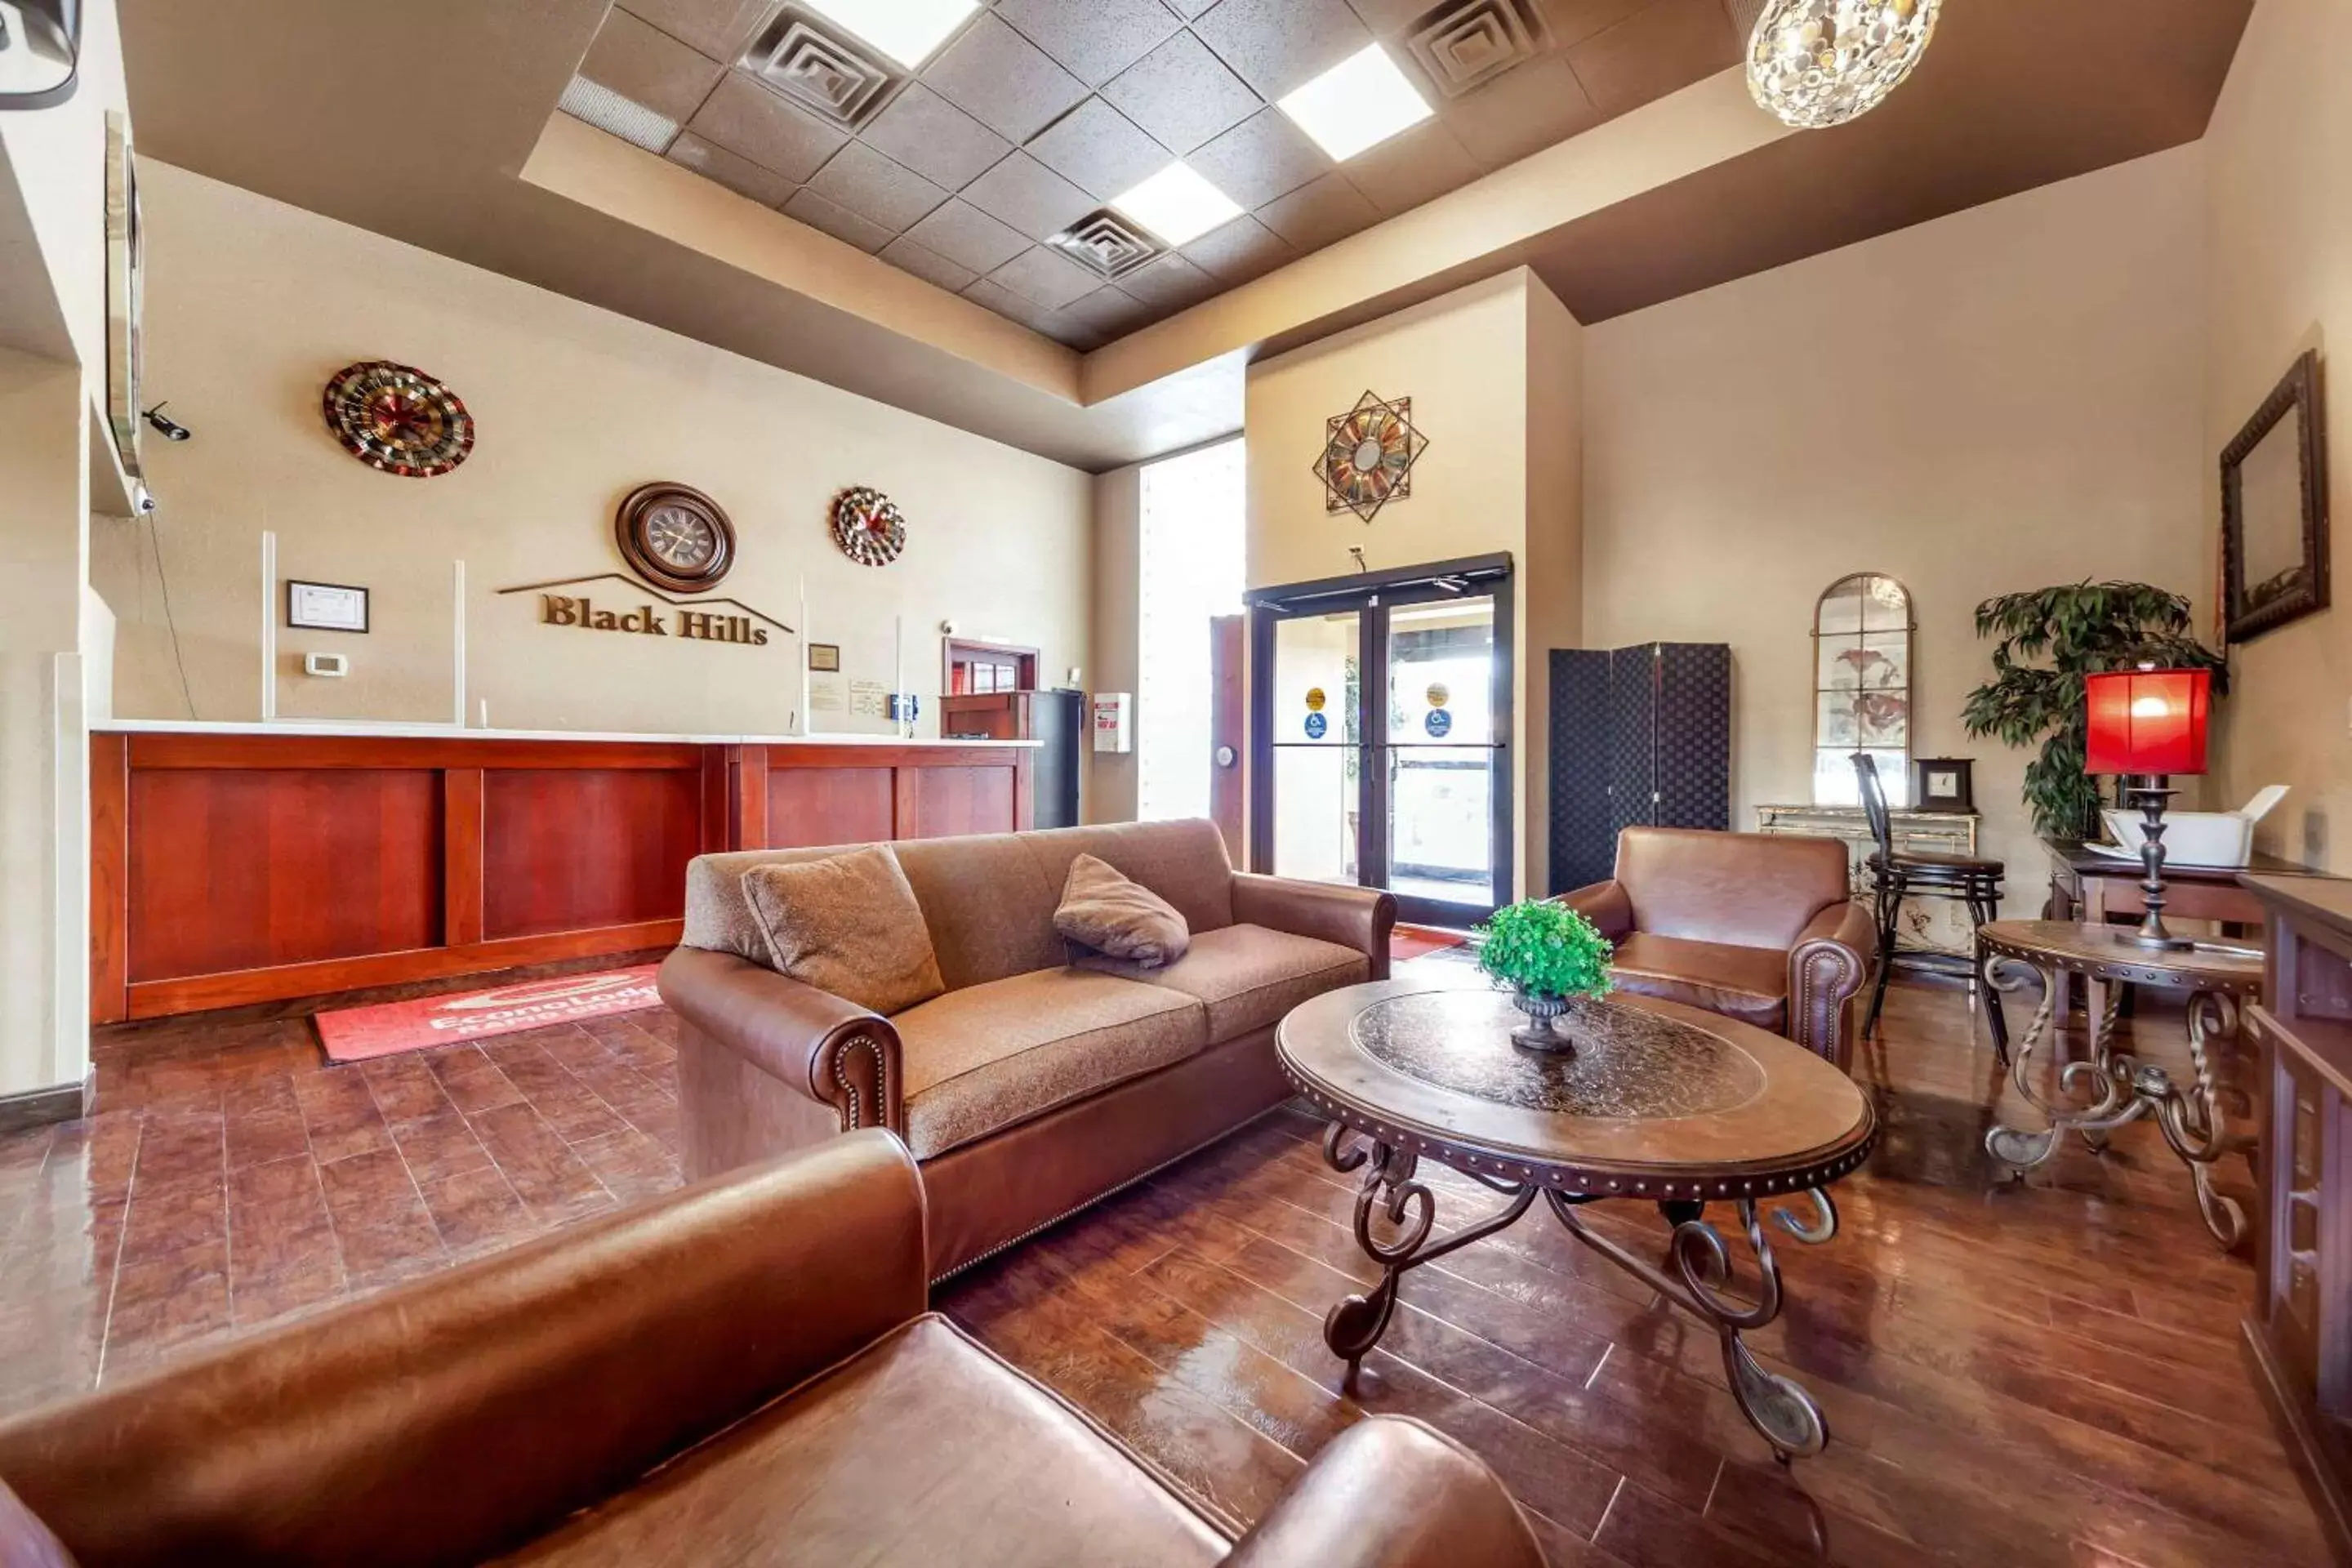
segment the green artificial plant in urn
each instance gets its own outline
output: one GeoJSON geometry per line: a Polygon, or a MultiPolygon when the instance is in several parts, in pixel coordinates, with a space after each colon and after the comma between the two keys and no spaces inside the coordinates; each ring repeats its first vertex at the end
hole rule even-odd
{"type": "Polygon", "coordinates": [[[1572,1039],[1559,1032],[1558,1021],[1579,1000],[1599,1000],[1611,991],[1612,944],[1587,916],[1557,901],[1528,900],[1500,908],[1475,931],[1483,940],[1477,955],[1481,970],[1511,989],[1513,1005],[1528,1016],[1528,1026],[1512,1032],[1513,1042],[1537,1049],[1561,1051],[1572,1049],[1572,1039]]]}

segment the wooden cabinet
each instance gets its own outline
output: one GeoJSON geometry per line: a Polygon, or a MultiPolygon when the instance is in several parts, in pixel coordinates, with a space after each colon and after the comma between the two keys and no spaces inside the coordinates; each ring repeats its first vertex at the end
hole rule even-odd
{"type": "Polygon", "coordinates": [[[2244,1327],[2247,1353],[2286,1447],[2297,1463],[2339,1563],[2352,1564],[2352,880],[2248,875],[2241,879],[2267,910],[2268,955],[2263,1004],[2252,1011],[2247,1028],[2261,1052],[2256,1300],[2244,1327]]]}
{"type": "Polygon", "coordinates": [[[681,931],[686,863],[699,853],[1014,831],[1031,826],[1031,749],[929,744],[776,743],[198,732],[100,732],[92,734],[92,1020],[112,1022],[672,945],[681,931]]]}

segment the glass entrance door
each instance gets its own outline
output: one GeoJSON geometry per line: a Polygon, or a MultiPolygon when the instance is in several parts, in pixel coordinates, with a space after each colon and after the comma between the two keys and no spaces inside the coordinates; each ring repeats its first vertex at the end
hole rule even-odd
{"type": "Polygon", "coordinates": [[[1507,556],[1252,593],[1252,865],[1277,875],[1389,889],[1408,921],[1464,927],[1512,898],[1510,773],[1505,762],[1510,729],[1511,601],[1507,556]]]}

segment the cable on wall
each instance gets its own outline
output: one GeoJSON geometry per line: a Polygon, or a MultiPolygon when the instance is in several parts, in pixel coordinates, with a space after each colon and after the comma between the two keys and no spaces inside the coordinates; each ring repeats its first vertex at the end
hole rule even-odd
{"type": "Polygon", "coordinates": [[[155,512],[150,510],[146,515],[152,552],[156,568],[169,637],[189,719],[194,721],[197,716],[172,605],[167,577],[160,550],[160,539],[157,533],[155,512]]]}

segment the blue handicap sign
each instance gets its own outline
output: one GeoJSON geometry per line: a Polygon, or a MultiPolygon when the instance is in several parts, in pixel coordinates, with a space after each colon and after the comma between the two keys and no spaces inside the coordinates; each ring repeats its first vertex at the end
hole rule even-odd
{"type": "Polygon", "coordinates": [[[1452,722],[1452,715],[1447,710],[1440,708],[1429,710],[1424,718],[1424,728],[1432,738],[1443,738],[1449,733],[1452,722]]]}
{"type": "Polygon", "coordinates": [[[1328,720],[1322,712],[1310,712],[1305,718],[1305,732],[1309,740],[1321,740],[1328,731],[1328,720]]]}

